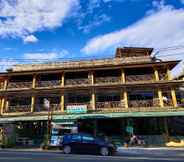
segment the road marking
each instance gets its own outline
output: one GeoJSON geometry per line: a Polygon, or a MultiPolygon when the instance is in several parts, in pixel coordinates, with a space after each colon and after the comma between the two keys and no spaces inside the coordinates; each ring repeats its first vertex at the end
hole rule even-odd
{"type": "Polygon", "coordinates": [[[0,160],[29,160],[33,158],[20,157],[0,157],[0,160]]]}

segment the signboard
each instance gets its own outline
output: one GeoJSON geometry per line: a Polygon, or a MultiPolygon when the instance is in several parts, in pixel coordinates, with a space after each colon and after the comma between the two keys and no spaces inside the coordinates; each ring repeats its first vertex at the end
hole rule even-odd
{"type": "Polygon", "coordinates": [[[87,105],[71,105],[66,107],[66,112],[69,113],[86,113],[87,111],[87,105]]]}

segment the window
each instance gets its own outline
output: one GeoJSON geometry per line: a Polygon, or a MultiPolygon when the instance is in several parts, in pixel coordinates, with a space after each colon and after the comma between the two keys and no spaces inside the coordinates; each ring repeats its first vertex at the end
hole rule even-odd
{"type": "Polygon", "coordinates": [[[91,142],[94,141],[94,137],[87,135],[85,135],[81,138],[83,138],[83,141],[91,142]]]}
{"type": "Polygon", "coordinates": [[[79,135],[72,135],[72,141],[79,142],[81,141],[81,136],[79,135]]]}

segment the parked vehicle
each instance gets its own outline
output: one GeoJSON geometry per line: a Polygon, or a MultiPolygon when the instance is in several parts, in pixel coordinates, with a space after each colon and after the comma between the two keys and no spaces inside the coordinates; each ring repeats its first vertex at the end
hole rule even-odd
{"type": "Polygon", "coordinates": [[[77,134],[70,134],[66,135],[63,137],[63,141],[61,143],[61,148],[62,148],[64,153],[66,154],[75,153],[85,153],[96,154],[100,154],[104,156],[113,155],[116,151],[116,149],[115,145],[114,145],[108,141],[105,140],[88,134],[79,133],[77,134]]]}

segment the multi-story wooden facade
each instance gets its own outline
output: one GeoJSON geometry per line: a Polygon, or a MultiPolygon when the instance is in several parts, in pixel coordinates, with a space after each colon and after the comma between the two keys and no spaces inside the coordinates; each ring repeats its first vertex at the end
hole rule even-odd
{"type": "MultiPolygon", "coordinates": [[[[184,76],[175,80],[171,80],[170,71],[180,61],[164,61],[151,57],[152,48],[129,48],[125,47],[116,49],[116,56],[110,59],[75,61],[57,62],[45,64],[17,65],[10,69],[5,73],[0,73],[0,123],[34,122],[41,121],[47,121],[48,110],[44,107],[43,103],[45,98],[49,99],[53,115],[52,119],[56,121],[85,120],[99,120],[104,127],[109,127],[108,123],[112,123],[117,119],[114,123],[117,123],[124,119],[134,119],[134,125],[138,124],[140,118],[143,123],[150,119],[156,118],[157,120],[175,117],[180,117],[184,116],[184,104],[183,93],[180,89],[184,82],[184,76]],[[85,106],[87,111],[79,113],[67,111],[67,108],[85,106]],[[108,120],[107,125],[101,120],[108,120]]],[[[116,132],[122,132],[127,123],[122,124],[122,128],[116,132]]],[[[140,125],[137,125],[135,129],[139,129],[140,125]]],[[[118,128],[112,128],[111,131],[116,130],[118,128]]]]}

